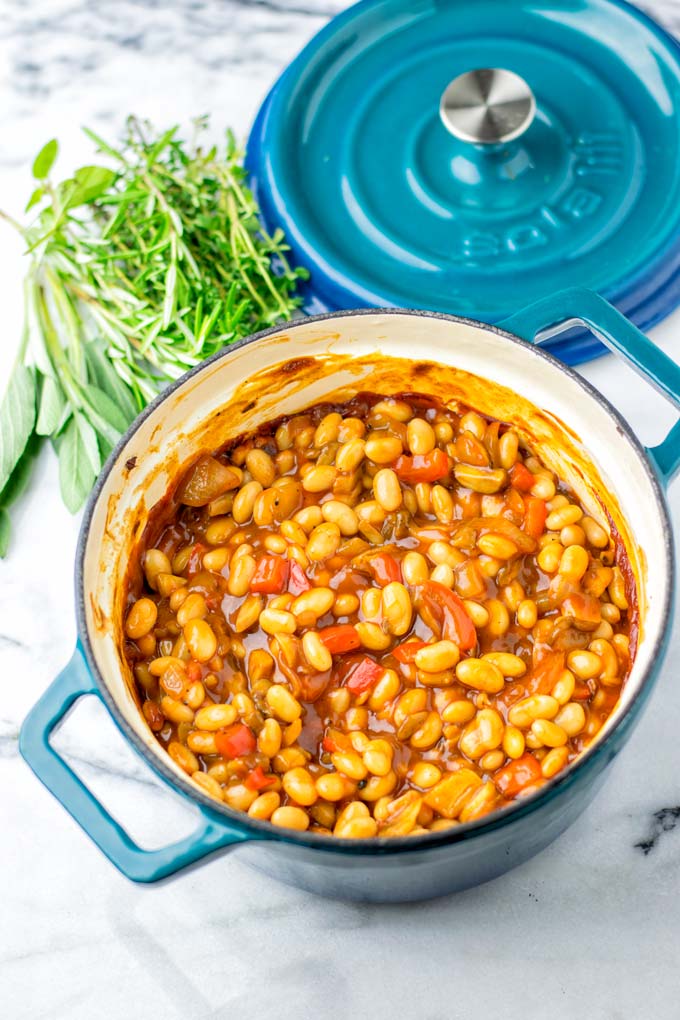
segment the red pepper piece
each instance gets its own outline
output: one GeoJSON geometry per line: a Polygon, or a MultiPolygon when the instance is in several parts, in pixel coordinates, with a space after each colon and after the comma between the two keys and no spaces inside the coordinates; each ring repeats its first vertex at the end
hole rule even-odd
{"type": "Polygon", "coordinates": [[[521,679],[525,686],[531,693],[549,694],[559,679],[565,667],[565,653],[561,650],[553,650],[547,652],[540,661],[533,667],[528,675],[521,679]]]}
{"type": "Polygon", "coordinates": [[[536,497],[528,497],[525,501],[525,508],[524,531],[534,538],[539,538],[543,533],[547,516],[547,509],[545,501],[536,497]]]}
{"type": "Polygon", "coordinates": [[[302,568],[296,561],[291,559],[289,568],[288,585],[288,590],[290,594],[296,596],[310,589],[312,585],[302,568]]]}
{"type": "Polygon", "coordinates": [[[421,482],[431,482],[445,477],[449,472],[450,467],[448,455],[442,449],[436,448],[429,453],[411,456],[401,455],[394,464],[394,469],[400,479],[409,484],[415,484],[421,482]]]}
{"type": "Polygon", "coordinates": [[[370,558],[370,567],[376,581],[381,587],[385,587],[388,583],[396,581],[402,582],[402,576],[400,564],[394,557],[387,553],[380,553],[370,558]]]}
{"type": "Polygon", "coordinates": [[[267,554],[261,558],[257,564],[256,569],[250,584],[250,591],[254,593],[279,594],[283,592],[288,581],[289,567],[290,561],[273,554],[267,554]]]}
{"type": "Polygon", "coordinates": [[[405,642],[397,646],[393,649],[392,654],[401,662],[407,664],[414,662],[416,653],[422,648],[426,646],[426,642],[415,639],[410,639],[405,642]]]}
{"type": "Polygon", "coordinates": [[[524,789],[534,784],[542,775],[540,764],[532,754],[526,754],[520,758],[513,761],[496,773],[493,778],[497,788],[504,797],[511,799],[515,797],[524,789]]]}
{"type": "Polygon", "coordinates": [[[365,657],[361,661],[354,669],[346,682],[345,686],[354,694],[361,694],[369,690],[374,686],[384,673],[384,668],[369,657],[365,657]]]}
{"type": "Polygon", "coordinates": [[[229,758],[238,757],[252,753],[256,748],[256,739],[254,734],[248,726],[242,723],[236,723],[226,729],[216,733],[215,740],[218,752],[222,757],[229,758]]]}
{"type": "Polygon", "coordinates": [[[319,630],[319,636],[332,655],[339,654],[357,649],[361,646],[361,641],[355,627],[350,624],[340,624],[319,630]]]}
{"type": "Polygon", "coordinates": [[[326,734],[321,741],[321,747],[324,752],[331,753],[351,749],[351,744],[348,736],[333,729],[330,734],[326,734]]]}
{"type": "Polygon", "coordinates": [[[276,777],[265,775],[262,766],[258,765],[250,771],[244,781],[245,785],[252,790],[259,790],[276,783],[276,777]]]}
{"type": "Polygon", "coordinates": [[[202,558],[208,547],[204,544],[199,542],[194,544],[188,560],[186,570],[188,575],[193,575],[202,569],[202,558]]]}
{"type": "Polygon", "coordinates": [[[443,617],[442,636],[456,643],[462,651],[467,651],[475,647],[477,643],[477,633],[473,622],[466,610],[463,602],[457,594],[440,583],[433,581],[425,581],[421,587],[422,597],[428,604],[432,611],[443,617]]]}
{"type": "Polygon", "coordinates": [[[200,680],[202,676],[202,669],[201,664],[194,660],[190,660],[186,666],[186,673],[188,678],[192,683],[200,680]]]}
{"type": "Polygon", "coordinates": [[[534,475],[520,462],[517,462],[510,471],[509,475],[511,483],[515,488],[522,492],[529,492],[534,485],[536,480],[534,475]]]}
{"type": "Polygon", "coordinates": [[[592,692],[586,683],[577,681],[572,695],[572,700],[585,701],[590,699],[592,692]]]}

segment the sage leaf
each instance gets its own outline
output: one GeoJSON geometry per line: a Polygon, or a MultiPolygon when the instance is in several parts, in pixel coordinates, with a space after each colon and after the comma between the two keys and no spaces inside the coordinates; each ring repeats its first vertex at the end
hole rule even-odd
{"type": "Polygon", "coordinates": [[[32,208],[43,198],[44,194],[44,189],[41,187],[37,187],[32,193],[25,207],[25,212],[28,212],[32,208]]]}
{"type": "Polygon", "coordinates": [[[128,422],[122,411],[110,397],[96,386],[88,385],[85,391],[85,408],[88,418],[98,433],[107,440],[113,446],[127,428],[128,422]]]}
{"type": "Polygon", "coordinates": [[[63,417],[66,406],[66,401],[60,386],[51,376],[44,376],[39,402],[38,416],[35,430],[38,435],[48,436],[57,431],[63,417]]]}
{"type": "Polygon", "coordinates": [[[41,438],[34,433],[29,439],[23,452],[2,491],[0,495],[0,558],[4,558],[8,548],[11,531],[10,522],[9,507],[16,502],[26,489],[30,479],[36,458],[42,444],[41,438]]]}
{"type": "Polygon", "coordinates": [[[42,148],[35,158],[32,169],[33,177],[38,180],[43,180],[47,178],[57,156],[58,152],[58,143],[55,139],[51,139],[42,148]]]}
{"type": "Polygon", "coordinates": [[[113,400],[124,416],[126,428],[136,416],[140,409],[136,405],[129,388],[124,384],[107,355],[104,345],[98,341],[90,341],[84,349],[90,370],[90,381],[113,400]]]}
{"type": "Polygon", "coordinates": [[[101,456],[97,439],[97,433],[92,425],[82,413],[76,411],[73,416],[79,433],[83,449],[95,476],[97,475],[101,467],[101,456]]]}
{"type": "Polygon", "coordinates": [[[86,166],[76,170],[73,179],[73,186],[65,200],[65,209],[71,209],[97,199],[108,189],[115,179],[116,175],[112,170],[99,166],[86,166]]]}
{"type": "Polygon", "coordinates": [[[0,495],[0,507],[7,508],[14,504],[27,488],[36,458],[42,446],[42,439],[34,433],[30,438],[23,453],[11,474],[0,495]]]}
{"type": "Polygon", "coordinates": [[[58,442],[59,470],[60,489],[63,501],[71,513],[76,513],[83,505],[94,483],[96,476],[83,442],[81,433],[74,414],[69,420],[58,442]]]}
{"type": "Polygon", "coordinates": [[[33,431],[36,415],[36,378],[34,369],[18,364],[14,368],[0,408],[0,491],[4,488],[33,431]]]}
{"type": "Polygon", "coordinates": [[[4,559],[8,551],[11,534],[11,522],[9,512],[5,509],[0,507],[0,558],[4,559]]]}

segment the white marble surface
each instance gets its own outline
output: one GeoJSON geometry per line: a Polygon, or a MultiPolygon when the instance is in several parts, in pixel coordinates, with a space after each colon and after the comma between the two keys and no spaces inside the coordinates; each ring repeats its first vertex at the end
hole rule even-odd
{"type": "MultiPolygon", "coordinates": [[[[69,656],[74,640],[71,570],[78,526],[58,501],[56,463],[45,450],[30,491],[20,504],[21,525],[8,560],[0,566],[0,878],[0,1015],[7,1020],[116,1020],[131,1017],[172,1020],[295,1018],[417,1017],[421,1020],[458,1020],[481,1017],[611,1020],[676,1020],[680,1014],[680,910],[680,781],[678,770],[680,699],[677,677],[680,637],[677,632],[653,701],[598,800],[559,842],[532,862],[485,887],[437,902],[409,907],[369,907],[325,902],[261,877],[239,862],[238,851],[161,887],[136,888],[114,870],[22,763],[16,746],[20,721],[69,656]],[[636,844],[653,839],[646,855],[636,844]]],[[[0,193],[2,207],[19,213],[28,192],[30,160],[46,138],[59,135],[65,171],[88,155],[80,124],[111,135],[131,110],[165,125],[209,110],[216,128],[229,122],[245,134],[260,101],[281,68],[332,13],[344,6],[339,0],[122,0],[0,0],[0,193]]],[[[152,846],[191,828],[191,819],[127,749],[103,710],[84,702],[58,736],[58,745],[136,836],[152,846]]],[[[622,366],[609,357],[586,367],[583,373],[607,394],[647,442],[661,437],[673,414],[622,366]]],[[[4,228],[0,232],[0,295],[3,319],[0,372],[5,379],[20,325],[20,247],[4,228]]],[[[680,359],[680,313],[653,332],[656,340],[680,359]]],[[[680,3],[666,0],[647,5],[680,30],[680,3]]],[[[680,482],[670,495],[675,523],[680,529],[680,482]]]]}

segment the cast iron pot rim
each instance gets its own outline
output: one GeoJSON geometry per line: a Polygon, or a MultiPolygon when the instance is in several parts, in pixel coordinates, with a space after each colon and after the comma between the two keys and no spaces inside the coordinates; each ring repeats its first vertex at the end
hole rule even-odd
{"type": "Polygon", "coordinates": [[[241,833],[246,833],[241,842],[268,840],[302,845],[329,852],[386,855],[453,844],[499,829],[531,813],[560,793],[567,790],[586,766],[592,766],[608,749],[616,733],[633,720],[651,690],[668,642],[674,585],[668,584],[662,614],[662,626],[656,654],[641,678],[638,689],[605,738],[590,747],[565,769],[534,793],[477,820],[459,824],[442,831],[416,836],[352,839],[274,827],[270,822],[256,820],[213,799],[185,778],[179,776],[160,758],[153,754],[124,717],[99,671],[90,641],[85,610],[84,561],[91,520],[102,489],[123,449],[146,419],[166,400],[190,379],[235,351],[269,336],[295,329],[299,325],[360,316],[410,316],[470,326],[492,333],[531,352],[556,367],[574,381],[609,414],[635,451],[651,483],[658,509],[664,521],[664,545],[667,576],[673,578],[674,556],[671,525],[662,487],[641,443],[621,415],[600,392],[570,367],[561,362],[544,349],[496,326],[469,318],[425,310],[387,307],[346,309],[295,319],[272,326],[235,342],[193,368],[171,384],[140,412],[108,457],[85,508],[77,545],[75,568],[76,620],[88,666],[97,684],[101,696],[119,728],[154,771],[172,787],[212,814],[215,824],[219,824],[221,816],[241,833]]]}

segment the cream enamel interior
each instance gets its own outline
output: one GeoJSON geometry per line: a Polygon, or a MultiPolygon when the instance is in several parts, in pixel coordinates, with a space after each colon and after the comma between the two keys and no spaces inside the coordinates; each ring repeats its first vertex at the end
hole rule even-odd
{"type": "MultiPolygon", "coordinates": [[[[640,640],[635,664],[616,712],[621,712],[639,686],[653,658],[663,627],[663,611],[669,592],[664,535],[665,524],[653,486],[639,454],[606,409],[569,376],[532,350],[519,346],[481,326],[422,315],[371,313],[333,317],[320,322],[302,321],[241,348],[212,363],[173,392],[141,424],[120,453],[103,486],[92,515],[84,556],[85,610],[90,641],[99,671],[123,716],[150,750],[185,779],[152,735],[132,695],[128,670],[120,655],[120,621],[123,607],[125,575],[130,555],[154,505],[165,495],[183,464],[274,417],[294,412],[339,390],[343,399],[368,388],[387,395],[402,390],[438,392],[444,401],[458,389],[462,398],[483,412],[508,420],[530,433],[535,449],[559,475],[572,483],[583,501],[602,519],[594,494],[599,493],[623,535],[636,577],[640,607],[640,640]],[[391,358],[417,359],[442,365],[401,386],[402,374],[391,358]],[[306,362],[296,369],[293,359],[323,359],[317,368],[306,362]],[[267,373],[263,385],[252,377],[267,373]],[[240,403],[237,415],[232,412],[235,397],[240,403]],[[135,457],[134,468],[125,467],[135,457]]],[[[598,739],[611,727],[615,712],[598,739]]]]}

